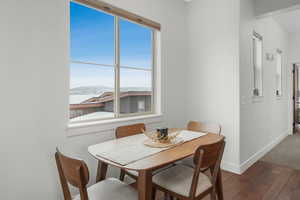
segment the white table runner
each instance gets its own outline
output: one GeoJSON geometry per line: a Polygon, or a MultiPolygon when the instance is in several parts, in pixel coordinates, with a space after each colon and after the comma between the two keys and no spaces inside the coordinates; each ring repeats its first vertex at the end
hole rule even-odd
{"type": "MultiPolygon", "coordinates": [[[[102,143],[89,147],[89,152],[94,152],[96,156],[101,157],[116,163],[124,166],[144,158],[165,150],[169,148],[152,148],[144,145],[143,142],[148,138],[143,134],[139,134],[137,135],[131,136],[102,143]]],[[[182,130],[178,136],[178,137],[182,138],[184,142],[186,142],[200,137],[206,135],[206,133],[197,132],[182,130]]]]}

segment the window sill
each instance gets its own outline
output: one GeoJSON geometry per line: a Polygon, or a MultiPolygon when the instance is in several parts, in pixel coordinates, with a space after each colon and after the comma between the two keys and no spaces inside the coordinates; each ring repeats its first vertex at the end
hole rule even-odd
{"type": "Polygon", "coordinates": [[[69,137],[84,135],[93,134],[106,131],[113,130],[117,127],[135,123],[144,123],[146,124],[159,123],[163,122],[163,115],[161,114],[151,114],[147,115],[130,117],[127,117],[115,119],[102,120],[90,122],[85,122],[73,124],[69,124],[66,130],[68,138],[69,137]]]}

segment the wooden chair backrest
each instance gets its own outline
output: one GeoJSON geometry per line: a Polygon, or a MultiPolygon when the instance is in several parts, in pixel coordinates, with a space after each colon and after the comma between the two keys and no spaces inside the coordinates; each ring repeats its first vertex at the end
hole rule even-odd
{"type": "Polygon", "coordinates": [[[87,166],[83,160],[73,159],[75,158],[68,157],[59,152],[58,148],[55,154],[55,157],[58,170],[63,191],[65,200],[70,200],[72,199],[68,185],[68,183],[79,189],[81,198],[83,200],[88,200],[88,198],[86,186],[88,184],[89,180],[89,171],[87,166]]]}
{"type": "Polygon", "coordinates": [[[193,131],[197,131],[201,132],[210,133],[221,134],[222,129],[220,124],[216,123],[206,123],[194,121],[190,121],[187,126],[187,129],[193,131]]]}
{"type": "Polygon", "coordinates": [[[144,123],[140,123],[136,124],[130,125],[118,127],[116,130],[115,134],[116,138],[121,138],[134,135],[142,133],[144,131],[146,131],[146,128],[144,123]]]}
{"type": "Polygon", "coordinates": [[[209,168],[211,171],[211,181],[214,186],[216,183],[218,173],[220,169],[220,166],[225,146],[225,142],[223,138],[222,140],[218,141],[218,142],[206,145],[202,145],[198,147],[194,155],[195,172],[194,175],[190,192],[191,197],[195,197],[197,186],[197,185],[202,183],[198,183],[198,178],[202,168],[209,168]]]}
{"type": "Polygon", "coordinates": [[[205,145],[198,147],[195,153],[194,158],[194,163],[196,166],[199,162],[200,157],[201,158],[202,160],[201,161],[200,168],[209,168],[215,165],[219,157],[221,150],[222,152],[224,147],[225,141],[223,140],[219,141],[219,142],[207,145],[205,145]],[[202,150],[203,152],[202,158],[201,157],[200,155],[202,150]]]}

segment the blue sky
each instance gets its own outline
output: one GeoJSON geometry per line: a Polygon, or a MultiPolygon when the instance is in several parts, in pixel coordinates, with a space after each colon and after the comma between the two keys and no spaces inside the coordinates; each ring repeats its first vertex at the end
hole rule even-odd
{"type": "MultiPolygon", "coordinates": [[[[96,63],[101,64],[114,64],[114,17],[108,14],[71,2],[70,5],[70,27],[71,33],[70,37],[71,41],[71,60],[96,63]]],[[[151,30],[147,28],[122,19],[120,21],[120,59],[121,65],[144,68],[149,69],[151,65],[151,30]]],[[[82,86],[91,86],[98,85],[110,87],[113,87],[114,79],[114,68],[102,67],[93,65],[71,64],[71,88],[82,86]]],[[[150,87],[151,83],[151,72],[133,70],[121,69],[121,87],[150,87]]]]}

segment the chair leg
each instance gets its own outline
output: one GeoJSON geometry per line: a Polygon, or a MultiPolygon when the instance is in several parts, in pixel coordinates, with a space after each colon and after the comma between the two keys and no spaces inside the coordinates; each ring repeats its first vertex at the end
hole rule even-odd
{"type": "Polygon", "coordinates": [[[210,194],[211,198],[211,200],[216,200],[216,193],[214,189],[213,189],[210,194]]]}
{"type": "Polygon", "coordinates": [[[155,200],[156,198],[156,188],[153,188],[152,191],[152,200],[155,200]]]}
{"type": "Polygon", "coordinates": [[[169,195],[168,193],[164,193],[164,200],[174,200],[173,196],[169,195]]]}
{"type": "Polygon", "coordinates": [[[125,177],[125,171],[122,169],[121,168],[119,180],[122,181],[124,181],[125,177]]]}
{"type": "Polygon", "coordinates": [[[164,193],[164,200],[168,200],[168,194],[166,193],[164,193]]]}
{"type": "Polygon", "coordinates": [[[165,198],[165,199],[170,200],[174,200],[174,197],[169,194],[164,194],[166,195],[165,198]]]}

